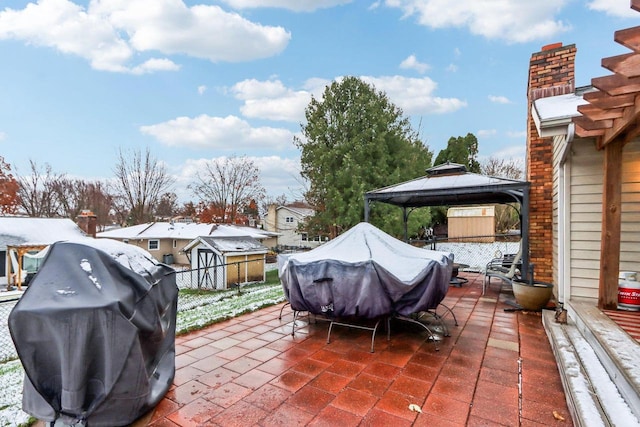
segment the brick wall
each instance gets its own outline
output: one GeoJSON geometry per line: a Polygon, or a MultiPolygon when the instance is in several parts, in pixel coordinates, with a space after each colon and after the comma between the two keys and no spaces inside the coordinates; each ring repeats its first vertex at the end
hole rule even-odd
{"type": "Polygon", "coordinates": [[[531,183],[530,198],[530,262],[535,264],[535,276],[537,280],[551,282],[553,269],[553,202],[552,197],[553,173],[552,168],[553,142],[551,138],[544,139],[539,137],[536,127],[531,115],[531,105],[534,100],[545,97],[566,94],[574,92],[575,66],[576,45],[563,46],[561,42],[543,47],[541,51],[533,54],[530,59],[528,89],[527,139],[526,162],[526,178],[531,183]]]}

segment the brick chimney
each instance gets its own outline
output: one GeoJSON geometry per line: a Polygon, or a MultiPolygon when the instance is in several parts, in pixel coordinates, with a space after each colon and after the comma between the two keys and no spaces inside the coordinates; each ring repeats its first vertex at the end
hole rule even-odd
{"type": "Polygon", "coordinates": [[[78,226],[83,230],[85,234],[94,238],[96,237],[97,227],[97,217],[92,211],[88,210],[82,210],[80,214],[76,219],[78,226]]]}
{"type": "Polygon", "coordinates": [[[552,165],[553,155],[553,142],[551,138],[543,139],[539,137],[531,114],[532,104],[536,99],[572,93],[575,89],[575,57],[577,49],[574,44],[565,46],[561,43],[555,43],[543,47],[540,52],[532,54],[530,61],[528,85],[527,143],[526,158],[526,178],[531,183],[530,196],[530,262],[535,265],[535,279],[552,283],[553,271],[553,201],[552,197],[553,175],[552,165]]]}

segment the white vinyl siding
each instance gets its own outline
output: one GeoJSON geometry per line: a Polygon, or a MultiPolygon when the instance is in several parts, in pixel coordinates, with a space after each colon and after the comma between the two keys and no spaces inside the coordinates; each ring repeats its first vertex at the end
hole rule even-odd
{"type": "Polygon", "coordinates": [[[622,183],[621,230],[621,238],[620,271],[640,271],[640,222],[640,141],[637,139],[630,143],[626,144],[623,150],[622,183]]]}

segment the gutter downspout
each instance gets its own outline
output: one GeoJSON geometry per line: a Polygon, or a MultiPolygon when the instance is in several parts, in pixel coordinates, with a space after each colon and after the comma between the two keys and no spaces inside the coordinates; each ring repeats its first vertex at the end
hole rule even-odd
{"type": "Polygon", "coordinates": [[[561,308],[565,302],[570,299],[571,295],[570,279],[571,275],[570,270],[567,266],[570,255],[570,244],[566,244],[569,236],[570,221],[567,206],[569,202],[567,195],[570,183],[566,176],[570,174],[570,165],[566,163],[570,151],[571,145],[575,137],[575,124],[570,122],[564,146],[560,154],[559,165],[559,188],[562,192],[562,199],[559,199],[558,214],[559,221],[563,222],[559,224],[558,247],[559,256],[558,269],[558,278],[561,282],[563,286],[558,286],[558,302],[561,308]]]}

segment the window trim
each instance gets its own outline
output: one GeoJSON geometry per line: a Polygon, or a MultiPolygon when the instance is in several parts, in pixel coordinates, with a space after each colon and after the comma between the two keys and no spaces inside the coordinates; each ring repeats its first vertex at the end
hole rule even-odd
{"type": "Polygon", "coordinates": [[[158,239],[149,239],[148,242],[148,250],[151,251],[158,251],[160,248],[160,240],[158,239]],[[156,244],[156,247],[154,248],[151,247],[152,243],[153,242],[157,243],[156,244]]]}

